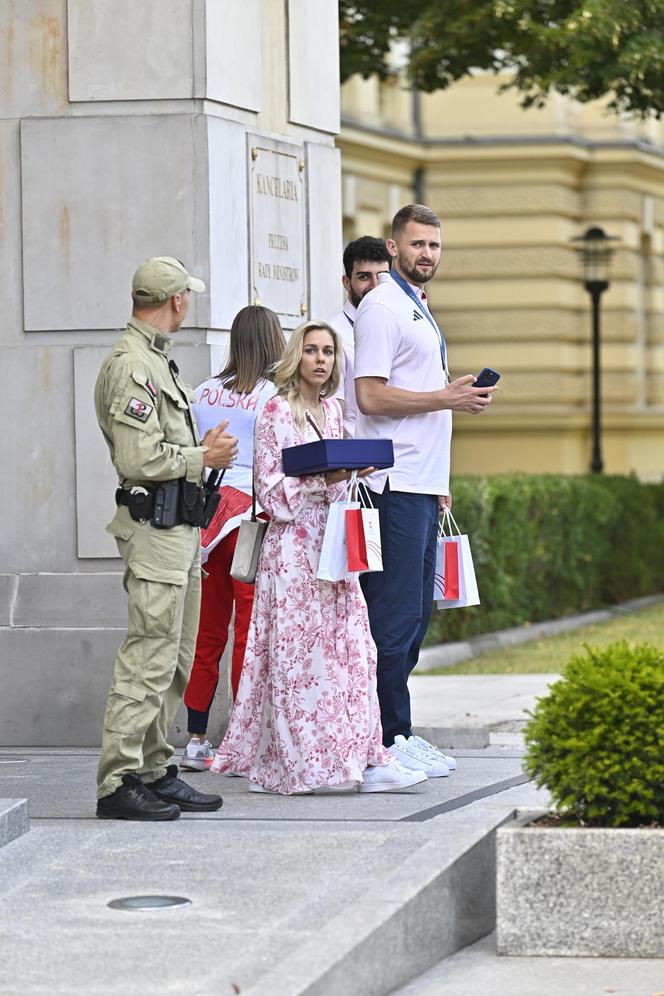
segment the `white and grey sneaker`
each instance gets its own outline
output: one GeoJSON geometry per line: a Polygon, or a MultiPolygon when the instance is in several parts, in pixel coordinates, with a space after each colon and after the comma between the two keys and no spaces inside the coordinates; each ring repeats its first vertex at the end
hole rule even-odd
{"type": "Polygon", "coordinates": [[[449,776],[449,768],[443,761],[433,757],[431,753],[420,746],[414,737],[407,738],[402,735],[396,735],[394,744],[388,749],[395,760],[405,767],[411,770],[423,771],[430,778],[449,776]]]}
{"type": "Polygon", "coordinates": [[[424,771],[410,769],[402,766],[398,761],[394,760],[387,765],[368,767],[363,773],[363,780],[359,787],[359,793],[395,792],[406,789],[427,780],[427,776],[424,771]]]}
{"type": "Polygon", "coordinates": [[[214,759],[214,752],[211,744],[206,740],[202,743],[198,740],[192,738],[186,747],[179,765],[180,769],[194,771],[203,771],[210,768],[214,759]]]}
{"type": "Polygon", "coordinates": [[[426,751],[431,754],[434,759],[440,760],[452,771],[456,769],[457,765],[456,759],[452,755],[447,755],[426,740],[418,736],[413,735],[411,739],[413,740],[426,751]]]}

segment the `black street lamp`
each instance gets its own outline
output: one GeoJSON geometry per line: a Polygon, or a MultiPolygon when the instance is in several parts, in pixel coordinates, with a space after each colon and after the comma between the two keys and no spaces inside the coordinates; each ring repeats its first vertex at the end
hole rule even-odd
{"type": "Polygon", "coordinates": [[[592,304],[592,345],[593,379],[592,432],[593,441],[591,467],[593,473],[602,473],[603,463],[601,453],[601,422],[600,418],[601,404],[600,379],[600,305],[602,293],[608,289],[610,264],[615,250],[610,243],[619,241],[617,237],[607,235],[601,227],[589,227],[582,236],[575,237],[570,241],[582,244],[578,250],[583,266],[585,289],[590,293],[592,304]]]}

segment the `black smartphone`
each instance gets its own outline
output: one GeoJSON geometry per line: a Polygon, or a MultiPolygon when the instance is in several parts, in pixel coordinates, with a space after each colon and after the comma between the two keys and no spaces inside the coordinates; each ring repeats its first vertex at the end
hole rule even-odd
{"type": "Polygon", "coordinates": [[[472,386],[475,387],[493,387],[500,378],[500,373],[486,366],[478,375],[472,386]]]}

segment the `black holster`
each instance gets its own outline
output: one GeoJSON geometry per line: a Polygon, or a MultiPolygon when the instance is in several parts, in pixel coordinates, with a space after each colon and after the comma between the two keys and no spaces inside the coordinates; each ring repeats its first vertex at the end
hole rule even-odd
{"type": "Polygon", "coordinates": [[[152,517],[155,505],[155,493],[153,489],[132,492],[119,487],[115,494],[116,505],[127,507],[131,518],[135,521],[144,522],[150,520],[152,517]]]}
{"type": "Polygon", "coordinates": [[[205,504],[205,494],[203,488],[192,482],[183,478],[178,481],[180,486],[179,503],[180,518],[183,523],[193,526],[201,526],[203,523],[205,504]]]}
{"type": "Polygon", "coordinates": [[[127,507],[132,518],[136,521],[149,521],[155,528],[168,529],[181,524],[206,528],[210,523],[220,502],[220,495],[216,485],[203,487],[182,478],[160,482],[149,488],[134,491],[118,488],[115,496],[117,505],[123,505],[127,507]]]}
{"type": "Polygon", "coordinates": [[[154,510],[151,523],[155,528],[167,529],[176,526],[183,521],[180,516],[179,502],[180,488],[180,478],[161,482],[155,486],[154,495],[154,510]]]}

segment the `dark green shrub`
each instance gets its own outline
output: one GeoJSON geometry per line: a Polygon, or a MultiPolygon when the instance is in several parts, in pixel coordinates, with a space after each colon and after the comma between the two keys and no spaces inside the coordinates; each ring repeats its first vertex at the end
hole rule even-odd
{"type": "Polygon", "coordinates": [[[463,639],[481,633],[581,612],[664,590],[664,485],[642,484],[634,477],[539,475],[516,474],[485,477],[458,477],[452,483],[455,516],[463,533],[469,534],[482,602],[479,607],[434,613],[426,640],[427,644],[463,639]]]}
{"type": "Polygon", "coordinates": [[[550,792],[557,809],[591,825],[609,827],[628,827],[658,822],[664,824],[664,652],[646,644],[631,646],[619,641],[602,649],[586,647],[586,653],[570,659],[561,677],[538,703],[525,729],[527,752],[524,770],[550,792]]]}

